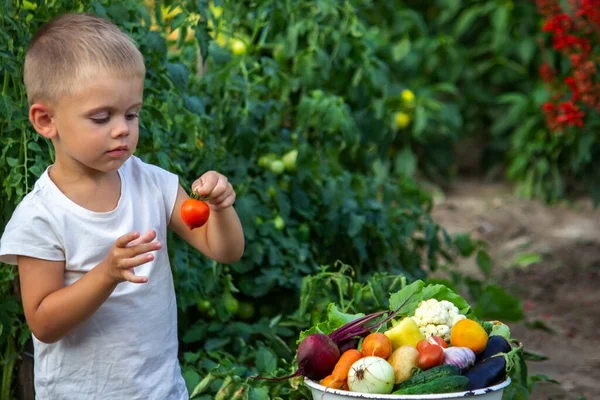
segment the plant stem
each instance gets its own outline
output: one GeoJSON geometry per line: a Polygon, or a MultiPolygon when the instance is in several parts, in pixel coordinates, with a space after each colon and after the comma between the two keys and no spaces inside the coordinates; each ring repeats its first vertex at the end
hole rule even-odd
{"type": "Polygon", "coordinates": [[[9,336],[6,341],[6,349],[4,359],[4,364],[2,376],[2,386],[0,392],[0,398],[5,399],[11,398],[11,388],[13,376],[13,371],[16,358],[14,352],[15,354],[15,349],[14,338],[9,336]]]}
{"type": "Polygon", "coordinates": [[[9,74],[6,72],[5,71],[4,78],[2,93],[3,96],[7,94],[8,88],[9,78],[9,74]]]}

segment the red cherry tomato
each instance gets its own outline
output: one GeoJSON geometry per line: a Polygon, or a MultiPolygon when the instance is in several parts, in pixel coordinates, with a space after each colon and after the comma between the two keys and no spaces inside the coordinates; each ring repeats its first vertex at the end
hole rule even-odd
{"type": "Polygon", "coordinates": [[[429,340],[430,344],[433,341],[439,345],[443,348],[448,348],[448,344],[447,343],[442,337],[438,336],[430,336],[428,340],[429,340]]]}
{"type": "Polygon", "coordinates": [[[207,221],[209,217],[210,213],[210,209],[204,201],[192,198],[189,198],[183,202],[180,212],[181,212],[181,217],[183,221],[190,229],[194,229],[203,226],[207,221]]]}
{"type": "Polygon", "coordinates": [[[444,352],[443,348],[439,344],[435,344],[431,343],[426,339],[422,339],[417,345],[417,349],[419,353],[419,356],[417,361],[417,365],[420,369],[425,370],[437,366],[441,364],[443,360],[444,352]]]}
{"type": "Polygon", "coordinates": [[[444,348],[448,348],[448,346],[446,342],[442,337],[436,336],[430,336],[427,338],[423,339],[418,342],[417,346],[417,350],[419,351],[423,348],[431,344],[436,344],[444,348]]]}

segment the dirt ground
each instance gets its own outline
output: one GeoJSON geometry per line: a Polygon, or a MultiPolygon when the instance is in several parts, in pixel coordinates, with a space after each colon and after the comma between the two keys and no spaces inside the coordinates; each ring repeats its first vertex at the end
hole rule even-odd
{"type": "MultiPolygon", "coordinates": [[[[530,375],[542,374],[560,383],[537,383],[530,399],[583,400],[600,399],[600,288],[600,209],[594,210],[589,201],[585,199],[553,207],[515,197],[512,188],[505,184],[464,181],[456,184],[437,199],[432,216],[451,233],[468,232],[488,243],[494,266],[494,279],[511,293],[522,299],[525,313],[524,321],[510,324],[513,336],[522,340],[526,349],[545,355],[548,360],[527,362],[530,375]],[[539,255],[539,262],[527,265],[525,255],[539,255]]],[[[477,268],[472,260],[467,260],[458,267],[463,271],[478,274],[477,268]]]]}

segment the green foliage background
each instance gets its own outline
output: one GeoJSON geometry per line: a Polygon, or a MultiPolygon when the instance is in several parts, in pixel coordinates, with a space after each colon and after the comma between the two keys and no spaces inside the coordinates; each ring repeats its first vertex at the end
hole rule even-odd
{"type": "MultiPolygon", "coordinates": [[[[426,278],[430,272],[450,266],[457,258],[475,256],[486,280],[454,274],[450,285],[474,300],[482,318],[493,305],[503,305],[508,312],[488,316],[516,321],[522,317],[520,303],[489,281],[491,264],[483,243],[473,242],[468,235],[449,236],[429,215],[433,200],[414,177],[418,173],[433,179],[448,179],[457,171],[452,149],[466,139],[482,135],[487,138],[486,161],[501,163],[519,120],[513,117],[503,93],[518,91],[526,96],[535,90],[537,16],[532,3],[503,1],[413,1],[395,2],[318,0],[200,1],[166,2],[63,0],[30,2],[4,0],[0,17],[0,179],[4,191],[0,221],[4,227],[15,207],[53,158],[52,147],[30,128],[22,77],[23,55],[32,33],[51,17],[67,11],[88,11],[111,19],[135,39],[145,57],[148,72],[137,156],[178,174],[186,187],[206,169],[216,169],[229,177],[238,195],[236,206],[244,227],[248,247],[242,261],[229,266],[211,262],[173,236],[169,246],[177,287],[182,362],[188,387],[202,398],[307,398],[307,390],[296,380],[274,384],[247,379],[256,374],[290,373],[299,331],[322,319],[328,303],[347,304],[344,311],[371,312],[385,306],[388,291],[398,279],[426,278]],[[297,151],[297,161],[280,169],[272,164],[297,151]],[[411,123],[402,128],[394,123],[397,112],[408,114],[411,123]],[[230,49],[235,40],[243,43],[245,51],[238,55],[230,49]],[[406,89],[416,94],[411,102],[401,95],[406,89]]],[[[29,334],[19,304],[16,268],[0,266],[0,345],[3,369],[1,398],[14,394],[14,368],[21,361],[29,334]]],[[[526,370],[521,370],[520,398],[527,397],[526,370]]]]}

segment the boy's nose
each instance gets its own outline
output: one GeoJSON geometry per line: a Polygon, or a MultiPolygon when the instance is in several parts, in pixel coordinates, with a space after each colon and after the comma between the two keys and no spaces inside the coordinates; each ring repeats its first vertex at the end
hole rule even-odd
{"type": "Polygon", "coordinates": [[[124,118],[121,119],[119,119],[119,121],[115,127],[112,132],[112,137],[128,136],[130,132],[128,121],[124,118]]]}

